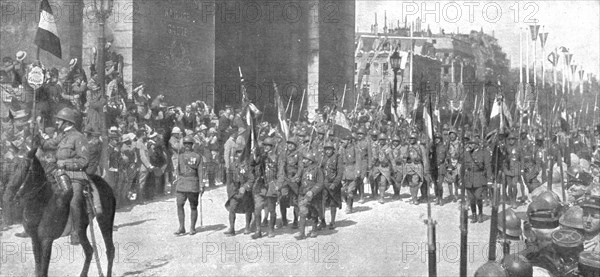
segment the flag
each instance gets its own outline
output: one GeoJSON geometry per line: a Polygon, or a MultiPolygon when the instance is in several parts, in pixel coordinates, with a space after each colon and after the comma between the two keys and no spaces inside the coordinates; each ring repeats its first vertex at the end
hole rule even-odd
{"type": "Polygon", "coordinates": [[[275,101],[277,106],[278,114],[279,125],[282,133],[285,139],[287,140],[289,136],[289,128],[286,116],[285,107],[284,109],[283,103],[276,84],[273,81],[273,85],[275,90],[275,101]]]}
{"type": "Polygon", "coordinates": [[[62,53],[60,40],[58,34],[57,28],[56,21],[51,8],[47,0],[42,0],[40,7],[40,18],[34,41],[34,44],[40,48],[52,54],[57,57],[62,59],[62,53]]]}
{"type": "Polygon", "coordinates": [[[257,156],[257,151],[258,145],[256,132],[255,127],[254,115],[251,109],[247,105],[244,112],[247,127],[248,125],[248,132],[246,135],[246,141],[242,155],[242,161],[251,161],[256,160],[257,156]]]}
{"type": "Polygon", "coordinates": [[[432,116],[433,112],[431,102],[431,96],[429,96],[429,103],[428,105],[424,105],[423,112],[423,121],[425,126],[425,130],[430,140],[433,141],[434,127],[433,119],[432,116]]]}
{"type": "Polygon", "coordinates": [[[351,133],[351,129],[346,116],[343,112],[337,111],[334,117],[334,136],[340,137],[344,135],[349,134],[351,133]]]}
{"type": "Polygon", "coordinates": [[[563,99],[561,102],[560,108],[560,114],[559,119],[560,123],[560,127],[563,132],[568,132],[569,128],[569,124],[568,117],[566,110],[566,104],[563,99]]]}
{"type": "Polygon", "coordinates": [[[558,57],[559,57],[557,53],[555,52],[551,52],[548,56],[547,58],[548,60],[552,65],[552,66],[556,66],[556,65],[558,61],[558,57]]]}
{"type": "Polygon", "coordinates": [[[496,132],[501,133],[508,132],[512,123],[512,118],[510,114],[510,111],[507,106],[502,96],[497,96],[495,100],[491,111],[489,123],[489,127],[492,132],[496,132]]]}

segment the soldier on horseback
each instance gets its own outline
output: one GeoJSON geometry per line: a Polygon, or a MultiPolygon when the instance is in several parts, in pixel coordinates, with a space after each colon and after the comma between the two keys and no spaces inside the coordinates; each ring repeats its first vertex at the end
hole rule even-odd
{"type": "MultiPolygon", "coordinates": [[[[69,108],[64,108],[58,112],[55,117],[55,121],[59,135],[54,138],[50,138],[46,134],[42,134],[42,138],[40,144],[43,150],[56,150],[56,165],[58,170],[53,171],[59,186],[59,187],[66,191],[73,190],[73,196],[70,203],[70,209],[73,227],[73,230],[80,230],[80,223],[81,215],[84,210],[83,201],[83,188],[89,181],[88,177],[85,171],[88,165],[89,157],[88,143],[84,135],[75,128],[76,120],[76,112],[69,108]]],[[[76,231],[71,234],[71,244],[79,244],[79,238],[76,231]]]]}

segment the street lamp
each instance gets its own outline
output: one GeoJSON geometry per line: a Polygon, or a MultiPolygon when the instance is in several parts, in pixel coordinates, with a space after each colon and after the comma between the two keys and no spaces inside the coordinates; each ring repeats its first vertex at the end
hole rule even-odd
{"type": "Polygon", "coordinates": [[[393,104],[395,108],[396,106],[397,92],[397,72],[399,71],[400,67],[401,56],[400,55],[396,49],[392,55],[390,57],[390,64],[392,69],[394,73],[394,92],[393,90],[394,95],[393,100],[394,100],[393,104]]]}

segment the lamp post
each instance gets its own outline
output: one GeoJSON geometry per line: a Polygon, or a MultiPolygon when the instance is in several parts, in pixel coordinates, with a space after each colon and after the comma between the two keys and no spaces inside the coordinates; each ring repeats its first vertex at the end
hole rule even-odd
{"type": "Polygon", "coordinates": [[[393,100],[393,104],[395,108],[397,108],[396,106],[398,94],[397,91],[397,72],[399,71],[400,67],[400,63],[401,57],[399,53],[396,49],[392,55],[390,57],[390,65],[394,73],[394,79],[393,100]]]}

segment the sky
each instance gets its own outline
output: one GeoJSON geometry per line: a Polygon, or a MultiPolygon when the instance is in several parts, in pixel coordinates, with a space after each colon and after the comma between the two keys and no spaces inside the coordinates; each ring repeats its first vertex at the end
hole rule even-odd
{"type": "MultiPolygon", "coordinates": [[[[387,11],[388,27],[396,27],[400,19],[400,26],[404,25],[404,17],[407,16],[409,22],[413,21],[420,17],[422,28],[427,29],[428,24],[433,33],[438,33],[441,27],[446,33],[455,32],[466,33],[483,28],[484,32],[489,33],[493,31],[502,48],[511,58],[513,67],[518,67],[519,61],[519,28],[525,28],[536,21],[541,25],[540,32],[549,32],[545,48],[545,54],[542,56],[540,41],[536,40],[538,67],[543,58],[546,69],[551,66],[547,59],[549,52],[557,47],[564,46],[573,54],[573,62],[582,66],[586,73],[591,72],[596,76],[600,76],[600,1],[596,0],[578,1],[446,1],[409,1],[387,0],[356,0],[356,27],[358,32],[368,32],[375,19],[375,13],[377,13],[379,29],[381,33],[384,25],[384,12],[387,11]]],[[[527,33],[527,38],[531,43],[531,35],[528,28],[523,33],[523,38],[527,33]]],[[[530,48],[530,60],[533,60],[533,48],[530,48]]],[[[525,48],[523,48],[523,63],[525,63],[525,48]]]]}

